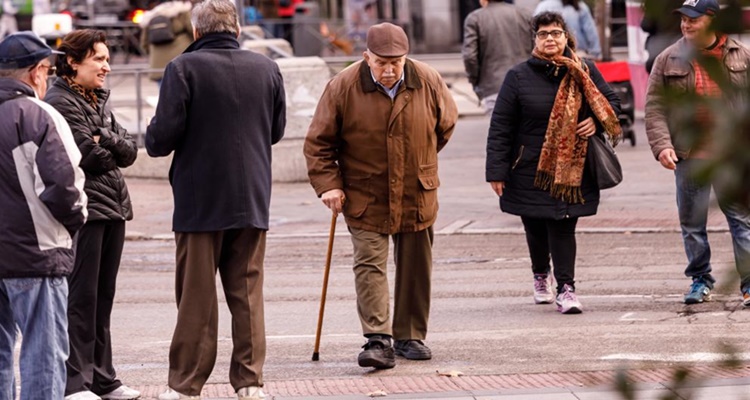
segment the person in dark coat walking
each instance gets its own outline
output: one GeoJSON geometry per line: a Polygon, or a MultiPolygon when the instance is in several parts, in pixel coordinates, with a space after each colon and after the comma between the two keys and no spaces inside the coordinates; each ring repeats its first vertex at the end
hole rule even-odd
{"type": "Polygon", "coordinates": [[[577,56],[561,13],[544,12],[534,17],[532,25],[536,36],[532,58],[510,70],[506,77],[492,115],[487,144],[486,179],[500,199],[500,206],[504,212],[521,216],[527,238],[535,284],[534,299],[537,304],[547,304],[555,301],[561,313],[580,313],[583,309],[575,294],[574,270],[576,253],[575,229],[579,217],[597,214],[599,191],[585,161],[589,137],[604,130],[615,144],[622,133],[617,116],[619,108],[619,98],[606,83],[593,63],[582,60],[577,56]],[[555,300],[550,288],[550,255],[553,263],[558,295],[555,300]]]}
{"type": "Polygon", "coordinates": [[[234,3],[230,0],[207,0],[193,7],[192,20],[196,41],[181,55],[167,65],[160,92],[160,101],[146,133],[146,147],[150,156],[159,157],[175,152],[169,175],[174,197],[173,227],[176,241],[176,297],[178,310],[177,321],[170,348],[168,390],[158,398],[165,400],[199,395],[213,368],[217,352],[218,306],[215,278],[218,269],[232,318],[234,348],[230,365],[229,379],[240,399],[262,399],[262,371],[266,352],[263,303],[263,265],[269,218],[271,187],[271,146],[282,139],[286,122],[285,95],[282,76],[276,63],[262,55],[241,49],[238,40],[240,30],[234,3]]]}
{"type": "Polygon", "coordinates": [[[65,278],[73,269],[76,233],[84,224],[87,214],[83,171],[78,167],[81,157],[69,127],[61,114],[38,98],[46,95],[48,74],[55,69],[50,58],[55,52],[33,33],[26,31],[12,34],[0,42],[0,256],[0,381],[0,399],[17,399],[17,386],[20,386],[20,400],[59,399],[65,395],[65,362],[69,354],[67,326],[67,304],[68,286],[65,278]],[[20,385],[15,378],[14,364],[18,332],[23,337],[19,358],[20,385]]]}
{"type": "Polygon", "coordinates": [[[80,165],[86,175],[85,190],[89,198],[88,208],[89,216],[78,237],[75,266],[69,278],[70,291],[68,307],[71,354],[67,363],[66,400],[90,399],[131,399],[139,397],[141,393],[124,385],[117,379],[112,358],[110,328],[110,320],[125,234],[125,221],[133,219],[132,208],[126,184],[120,170],[133,164],[137,155],[136,141],[116,121],[109,104],[109,89],[104,89],[105,77],[110,71],[106,34],[102,31],[86,29],[75,31],[65,36],[59,48],[66,55],[58,57],[56,64],[58,77],[44,99],[62,114],[70,126],[82,157],[80,165]]]}

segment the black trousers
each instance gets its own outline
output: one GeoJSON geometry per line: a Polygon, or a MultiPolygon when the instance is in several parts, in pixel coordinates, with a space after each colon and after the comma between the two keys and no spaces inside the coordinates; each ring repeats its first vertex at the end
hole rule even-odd
{"type": "Polygon", "coordinates": [[[560,220],[521,217],[524,227],[532,265],[533,274],[548,274],[550,270],[550,256],[554,266],[554,276],[557,283],[558,294],[566,283],[574,288],[576,245],[575,231],[578,218],[568,218],[560,220]]]}
{"type": "Polygon", "coordinates": [[[73,271],[69,278],[68,319],[68,330],[70,345],[70,356],[66,363],[67,375],[66,395],[89,390],[99,395],[109,393],[123,384],[117,379],[112,360],[110,329],[110,319],[125,235],[125,221],[94,221],[85,224],[78,234],[76,257],[73,271]]]}

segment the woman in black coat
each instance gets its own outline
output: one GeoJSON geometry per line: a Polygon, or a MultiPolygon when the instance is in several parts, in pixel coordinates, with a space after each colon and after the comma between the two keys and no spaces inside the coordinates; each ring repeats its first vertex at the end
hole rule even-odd
{"type": "Polygon", "coordinates": [[[78,235],[75,264],[69,279],[68,307],[70,355],[66,364],[67,374],[66,399],[131,399],[139,397],[140,393],[122,384],[117,378],[112,362],[110,330],[110,319],[125,233],[125,221],[133,218],[132,208],[127,188],[120,169],[132,165],[138,155],[135,141],[115,120],[108,104],[109,90],[104,89],[106,75],[110,72],[108,52],[105,32],[85,29],[67,34],[59,48],[66,55],[58,57],[56,65],[58,77],[44,99],[60,112],[69,124],[75,140],[82,155],[80,165],[86,176],[84,189],[88,197],[88,220],[78,235]]]}
{"type": "Polygon", "coordinates": [[[545,11],[534,18],[532,24],[535,34],[535,46],[531,59],[510,69],[502,86],[492,115],[487,144],[486,179],[500,198],[500,206],[504,212],[521,216],[525,230],[534,274],[534,299],[537,304],[547,304],[555,300],[561,313],[580,313],[583,309],[575,294],[574,272],[576,252],[575,228],[579,217],[596,214],[599,200],[599,190],[585,163],[588,138],[597,132],[605,131],[615,143],[621,134],[618,118],[619,99],[607,84],[593,63],[581,61],[575,54],[573,41],[560,14],[545,11]],[[553,263],[558,296],[554,297],[551,290],[550,255],[553,263]]]}

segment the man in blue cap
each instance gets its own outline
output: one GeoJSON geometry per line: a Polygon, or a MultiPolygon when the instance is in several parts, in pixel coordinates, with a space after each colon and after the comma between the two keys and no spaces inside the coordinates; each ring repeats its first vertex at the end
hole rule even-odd
{"type": "Polygon", "coordinates": [[[74,235],[85,222],[87,198],[83,190],[84,174],[78,166],[81,156],[68,125],[57,111],[39,99],[45,95],[48,75],[55,72],[49,57],[56,53],[31,32],[18,32],[0,41],[0,256],[0,367],[0,399],[16,399],[13,365],[15,341],[19,330],[23,338],[20,357],[21,399],[63,399],[66,377],[65,361],[69,352],[67,328],[67,281],[65,277],[72,270],[74,258],[74,235]]]}
{"type": "Polygon", "coordinates": [[[674,93],[693,93],[711,100],[724,102],[727,112],[736,112],[747,99],[723,93],[718,85],[696,59],[697,54],[710,58],[715,58],[734,87],[747,88],[750,50],[740,43],[713,29],[711,25],[720,8],[716,0],[686,0],[675,12],[680,13],[682,37],[679,41],[666,49],[656,58],[649,80],[646,105],[646,131],[653,154],[664,168],[675,171],[677,204],[684,245],[688,260],[685,275],[693,281],[683,301],[687,304],[701,303],[709,298],[715,282],[710,262],[711,255],[706,229],[710,192],[713,186],[720,207],[728,222],[733,244],[736,267],[741,279],[742,302],[744,306],[750,306],[750,205],[737,203],[730,198],[718,180],[707,183],[698,182],[694,176],[718,155],[716,143],[718,125],[707,106],[698,106],[690,119],[685,121],[685,112],[665,105],[663,94],[666,89],[674,93]],[[699,136],[686,131],[685,126],[694,127],[699,136]]]}

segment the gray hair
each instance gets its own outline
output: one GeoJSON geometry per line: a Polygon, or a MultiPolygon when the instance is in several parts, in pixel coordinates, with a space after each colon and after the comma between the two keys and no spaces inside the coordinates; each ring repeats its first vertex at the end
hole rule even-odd
{"type": "Polygon", "coordinates": [[[197,33],[201,37],[207,34],[214,33],[231,33],[235,35],[239,34],[239,22],[235,5],[233,1],[229,0],[206,0],[195,5],[192,11],[191,22],[197,33]]]}
{"type": "MultiPolygon", "coordinates": [[[[0,69],[0,78],[8,78],[17,80],[21,80],[30,72],[30,68],[26,67],[25,68],[15,69],[0,69]]],[[[32,69],[37,65],[31,67],[32,69]]]]}

